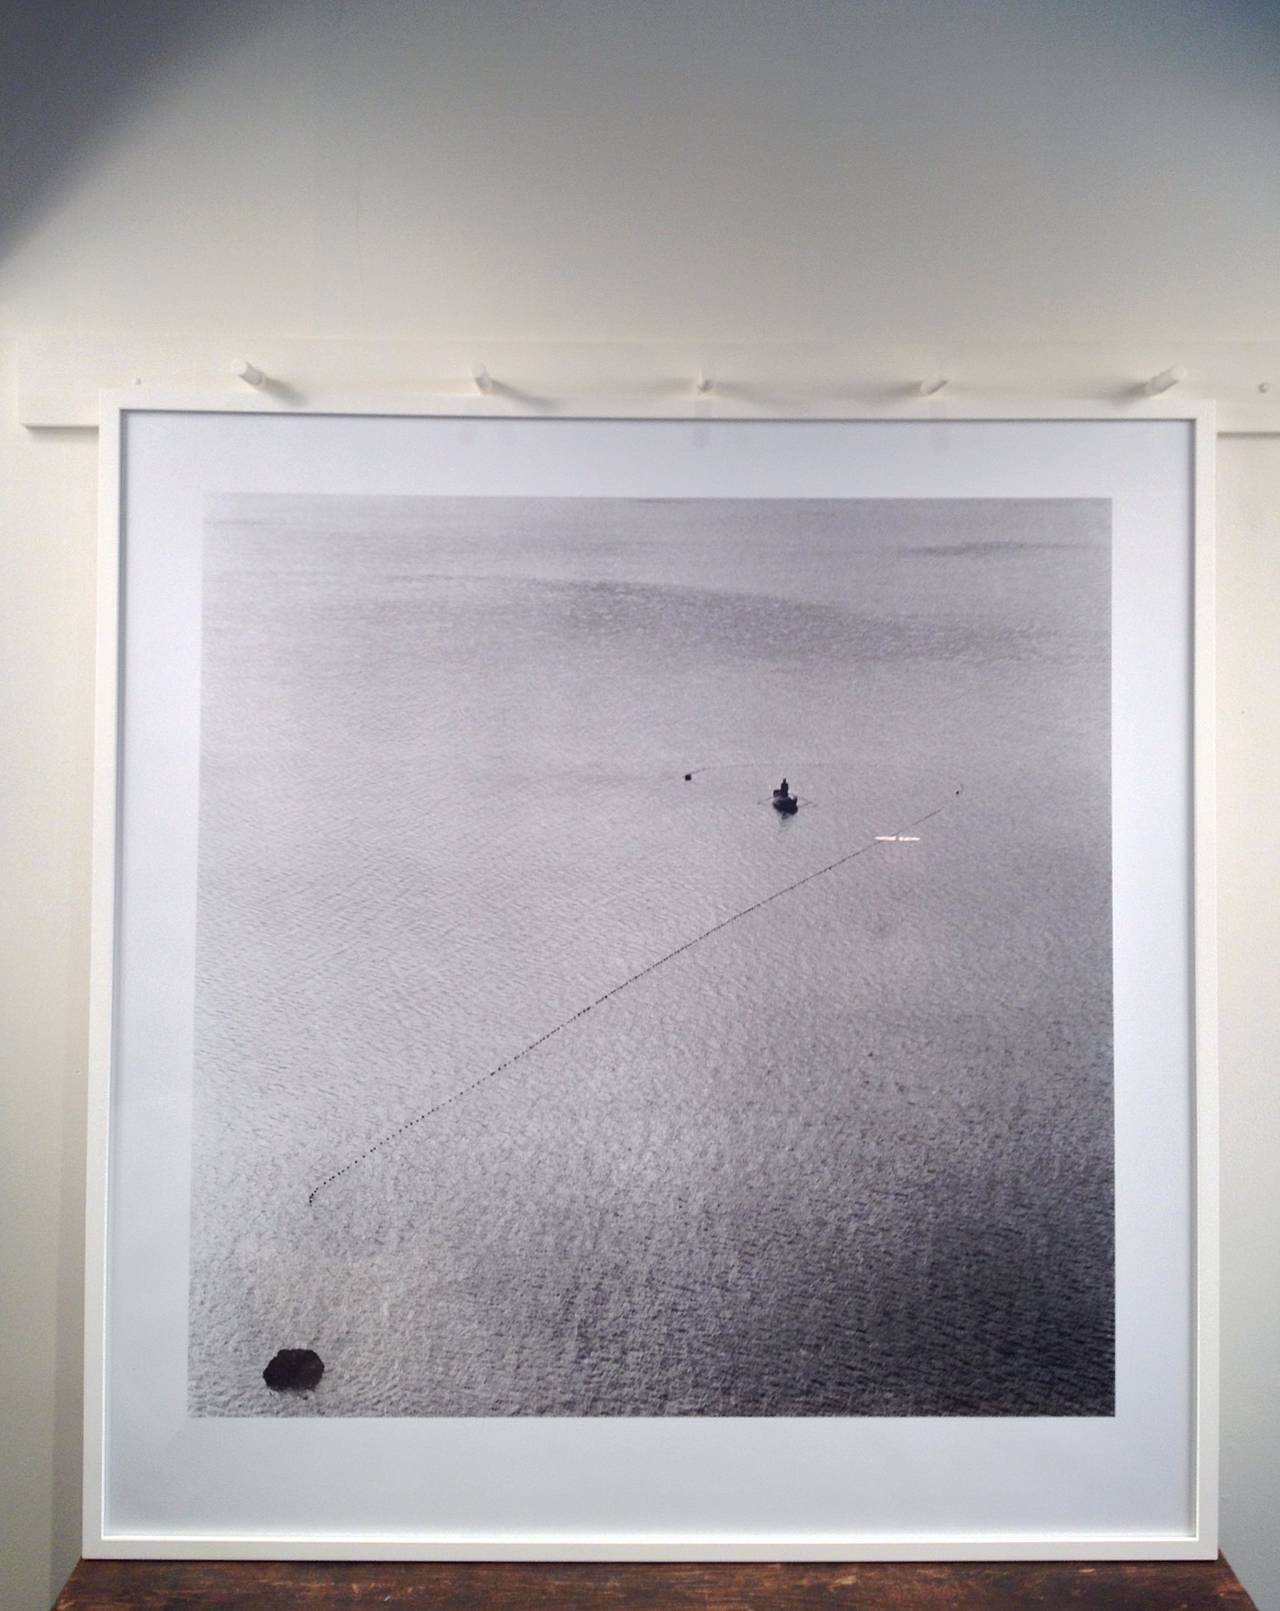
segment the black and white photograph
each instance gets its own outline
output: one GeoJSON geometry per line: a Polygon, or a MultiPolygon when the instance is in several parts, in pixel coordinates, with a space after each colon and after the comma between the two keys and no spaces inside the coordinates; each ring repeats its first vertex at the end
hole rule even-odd
{"type": "Polygon", "coordinates": [[[1110,794],[1111,504],[1104,498],[662,498],[320,495],[210,494],[204,505],[188,1399],[194,1417],[1107,1417],[1114,1411],[1114,1173],[1110,794]]]}
{"type": "Polygon", "coordinates": [[[0,1341],[0,1611],[397,1603],[499,1611],[1004,1605],[1280,1606],[1279,902],[1269,879],[1280,785],[1280,0],[545,0],[17,0],[0,61],[0,475],[5,1037],[4,1341],[0,1341]]]}

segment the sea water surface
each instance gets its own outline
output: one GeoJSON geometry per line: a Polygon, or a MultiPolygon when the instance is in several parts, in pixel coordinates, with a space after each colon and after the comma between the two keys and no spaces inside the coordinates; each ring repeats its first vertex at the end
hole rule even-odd
{"type": "Polygon", "coordinates": [[[662,501],[267,498],[212,500],[206,520],[189,1400],[195,1415],[1097,1415],[1113,1409],[1112,1115],[1109,784],[1109,506],[1096,501],[662,501]],[[327,1368],[314,1394],[272,1394],[260,1373],[277,1348],[314,1347],[327,1368]],[[784,773],[803,803],[789,820],[768,805],[784,773]],[[761,906],[764,898],[839,860],[842,865],[761,906]]]}

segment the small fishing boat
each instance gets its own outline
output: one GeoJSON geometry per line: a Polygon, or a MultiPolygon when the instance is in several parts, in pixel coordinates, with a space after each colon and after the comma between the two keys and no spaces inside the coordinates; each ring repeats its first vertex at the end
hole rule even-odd
{"type": "Polygon", "coordinates": [[[793,815],[797,813],[799,806],[798,798],[790,793],[788,781],[784,776],[780,787],[773,789],[771,802],[774,809],[782,815],[793,815]]]}

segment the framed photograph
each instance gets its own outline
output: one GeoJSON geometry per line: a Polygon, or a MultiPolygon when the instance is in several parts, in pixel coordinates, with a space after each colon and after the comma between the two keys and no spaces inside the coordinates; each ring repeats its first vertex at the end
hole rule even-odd
{"type": "Polygon", "coordinates": [[[489,399],[441,413],[310,412],[132,394],[104,411],[86,1429],[86,1555],[627,1559],[1197,1557],[1215,1554],[1216,1238],[1212,850],[1212,432],[1206,413],[1005,410],[991,417],[760,417],[741,409],[529,415],[489,399]]]}

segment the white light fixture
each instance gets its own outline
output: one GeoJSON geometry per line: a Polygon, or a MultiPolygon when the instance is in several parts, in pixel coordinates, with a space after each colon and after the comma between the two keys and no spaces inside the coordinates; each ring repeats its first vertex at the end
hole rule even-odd
{"type": "Polygon", "coordinates": [[[1148,379],[1143,388],[1144,393],[1149,396],[1160,395],[1172,389],[1186,378],[1187,371],[1182,365],[1175,365],[1148,379]]]}

